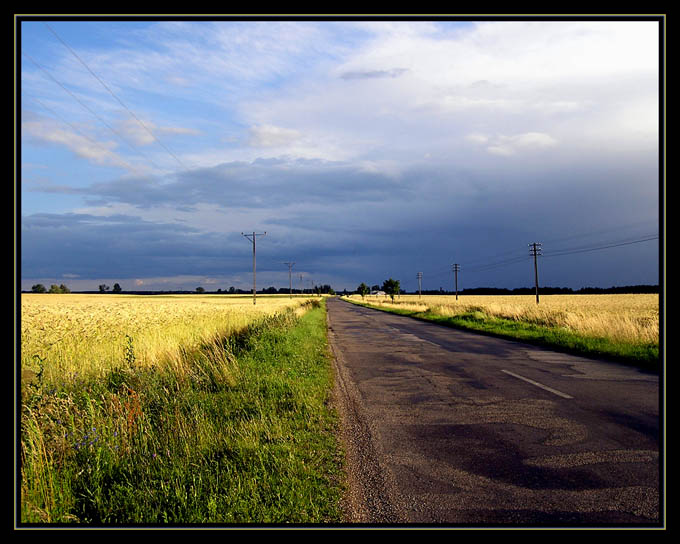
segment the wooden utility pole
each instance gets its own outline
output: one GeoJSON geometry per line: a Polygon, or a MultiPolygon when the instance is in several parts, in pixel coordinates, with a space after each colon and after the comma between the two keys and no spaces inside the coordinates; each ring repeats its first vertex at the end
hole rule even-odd
{"type": "Polygon", "coordinates": [[[263,233],[258,233],[254,232],[251,234],[247,234],[241,233],[242,235],[250,240],[252,244],[253,250],[253,304],[256,305],[256,237],[266,235],[266,231],[263,233]]]}
{"type": "Polygon", "coordinates": [[[530,244],[529,245],[530,251],[530,255],[534,257],[535,281],[535,291],[536,303],[539,304],[539,287],[538,276],[537,261],[537,257],[541,255],[541,244],[535,242],[530,244]]]}
{"type": "Polygon", "coordinates": [[[417,274],[418,284],[419,298],[421,298],[421,286],[422,276],[422,272],[418,272],[417,274]]]}
{"type": "Polygon", "coordinates": [[[289,268],[289,295],[291,299],[292,297],[292,266],[296,263],[294,262],[284,262],[283,264],[287,265],[289,268]]]}
{"type": "Polygon", "coordinates": [[[452,269],[454,273],[455,281],[455,292],[456,300],[458,300],[458,289],[457,280],[458,272],[460,269],[460,265],[458,264],[452,264],[452,269]]]}

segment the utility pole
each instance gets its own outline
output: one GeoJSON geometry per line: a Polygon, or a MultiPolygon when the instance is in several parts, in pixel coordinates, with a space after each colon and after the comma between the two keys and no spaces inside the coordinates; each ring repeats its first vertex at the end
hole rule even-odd
{"type": "Polygon", "coordinates": [[[253,250],[253,304],[256,305],[256,237],[266,235],[266,231],[263,233],[258,233],[254,232],[251,234],[247,234],[241,233],[242,235],[250,240],[252,244],[253,250]]]}
{"type": "Polygon", "coordinates": [[[530,255],[534,257],[535,280],[535,289],[536,303],[539,304],[539,289],[538,276],[537,261],[537,257],[541,255],[541,244],[534,242],[535,243],[528,244],[530,249],[530,255]]]}
{"type": "Polygon", "coordinates": [[[283,264],[287,265],[289,268],[289,293],[291,299],[292,297],[292,266],[296,263],[294,262],[284,262],[283,264]]]}
{"type": "Polygon", "coordinates": [[[458,288],[457,279],[458,273],[460,269],[460,265],[458,264],[452,264],[452,269],[454,273],[455,281],[455,292],[456,300],[458,300],[458,288]]]}
{"type": "Polygon", "coordinates": [[[422,272],[418,272],[417,275],[418,282],[419,298],[421,298],[421,286],[422,276],[422,272]]]}

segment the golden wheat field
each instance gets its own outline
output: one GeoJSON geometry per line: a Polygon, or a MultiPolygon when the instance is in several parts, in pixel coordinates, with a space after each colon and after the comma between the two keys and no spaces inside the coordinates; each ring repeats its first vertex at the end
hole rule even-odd
{"type": "Polygon", "coordinates": [[[220,336],[227,336],[244,328],[258,319],[291,308],[301,311],[306,297],[291,298],[259,296],[255,306],[249,296],[205,295],[153,295],[21,294],[21,369],[38,371],[41,365],[44,369],[43,380],[66,380],[75,376],[102,375],[119,365],[127,357],[134,357],[135,365],[142,366],[169,364],[179,360],[179,350],[192,348],[220,336]]]}
{"type": "MultiPolygon", "coordinates": [[[[551,327],[561,327],[586,336],[608,338],[617,341],[640,343],[659,343],[659,294],[599,294],[594,295],[541,295],[538,305],[533,295],[459,295],[458,300],[452,295],[401,295],[392,303],[390,299],[383,296],[365,296],[365,302],[375,305],[415,311],[429,311],[435,315],[450,316],[477,311],[489,316],[524,321],[551,327]]],[[[361,300],[360,295],[351,295],[352,300],[361,300]]]]}

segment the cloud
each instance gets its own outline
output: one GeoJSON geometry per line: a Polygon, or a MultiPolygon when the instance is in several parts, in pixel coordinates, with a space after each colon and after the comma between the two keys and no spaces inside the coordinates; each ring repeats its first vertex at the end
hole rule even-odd
{"type": "Polygon", "coordinates": [[[465,136],[465,139],[471,142],[480,144],[484,144],[488,142],[490,138],[486,135],[478,133],[472,133],[465,136]]]}
{"type": "Polygon", "coordinates": [[[42,213],[22,218],[22,276],[27,278],[71,275],[75,274],[83,278],[105,277],[112,275],[127,278],[140,276],[140,271],[150,275],[164,275],[170,269],[196,272],[213,268],[218,262],[225,263],[218,248],[225,245],[215,234],[203,232],[192,227],[175,223],[153,223],[134,216],[116,215],[108,217],[85,214],[48,214],[42,213]]]}
{"type": "MultiPolygon", "coordinates": [[[[81,197],[79,213],[59,215],[33,214],[25,218],[23,242],[26,275],[52,271],[89,277],[115,272],[141,281],[174,275],[194,278],[206,271],[248,273],[247,248],[239,234],[243,230],[268,230],[261,266],[278,270],[280,260],[302,261],[310,274],[330,269],[354,281],[380,282],[388,276],[414,277],[416,266],[435,268],[455,254],[464,263],[483,249],[493,255],[552,233],[569,232],[576,226],[658,214],[658,26],[644,23],[537,22],[421,23],[417,21],[366,22],[270,21],[209,23],[173,22],[136,26],[135,34],[121,34],[113,47],[79,48],[79,54],[134,108],[152,132],[181,152],[182,160],[203,166],[175,171],[176,161],[151,146],[153,139],[138,123],[111,105],[110,97],[62,58],[57,65],[69,81],[133,144],[169,166],[164,175],[113,177],[108,169],[98,178],[31,180],[24,202],[40,210],[40,192],[81,197]]],[[[42,145],[60,145],[93,164],[121,165],[128,150],[93,130],[92,118],[74,122],[92,141],[43,120],[27,117],[24,125],[26,161],[43,164],[42,145]]],[[[26,76],[30,91],[40,92],[39,81],[26,76]]]]}
{"type": "Polygon", "coordinates": [[[252,126],[249,131],[250,132],[249,145],[256,147],[280,147],[288,145],[300,139],[301,135],[299,131],[270,125],[252,126]]]}
{"type": "Polygon", "coordinates": [[[540,132],[528,132],[509,136],[501,135],[490,136],[476,133],[467,135],[465,140],[482,145],[487,145],[486,150],[490,153],[496,155],[509,157],[521,153],[528,153],[547,149],[556,146],[558,143],[553,137],[546,133],[540,132]]]}
{"type": "Polygon", "coordinates": [[[397,78],[409,71],[405,68],[394,68],[387,70],[376,70],[354,71],[349,71],[340,75],[341,79],[349,80],[362,79],[370,79],[397,78]]]}
{"type": "Polygon", "coordinates": [[[83,195],[92,205],[116,202],[146,208],[157,206],[192,207],[201,204],[216,204],[225,209],[260,208],[273,209],[301,202],[319,202],[350,203],[359,200],[379,201],[403,196],[411,190],[400,178],[349,163],[334,161],[276,158],[255,160],[251,162],[235,161],[218,165],[214,167],[187,171],[166,177],[132,176],[112,181],[96,183],[88,187],[72,190],[83,195]]]}
{"type": "Polygon", "coordinates": [[[102,165],[109,165],[131,169],[133,168],[116,152],[117,144],[111,141],[96,141],[92,138],[85,136],[70,129],[61,128],[48,120],[37,118],[22,121],[22,133],[35,141],[50,144],[54,144],[65,147],[77,155],[95,164],[102,165]]]}

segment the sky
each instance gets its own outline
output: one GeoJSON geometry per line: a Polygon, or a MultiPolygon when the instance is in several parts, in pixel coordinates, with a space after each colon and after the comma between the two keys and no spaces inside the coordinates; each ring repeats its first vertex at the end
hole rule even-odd
{"type": "Polygon", "coordinates": [[[488,20],[431,18],[212,20],[183,19],[47,20],[27,17],[17,20],[17,221],[21,288],[64,283],[74,292],[119,283],[123,290],[252,289],[252,242],[241,233],[266,233],[257,237],[257,288],[330,284],[336,291],[398,278],[403,289],[415,292],[422,272],[422,289],[454,289],[453,264],[459,264],[458,287],[532,287],[535,267],[528,245],[538,241],[543,251],[537,262],[540,285],[579,288],[659,283],[665,183],[660,155],[660,94],[663,90],[659,20],[488,20]]]}

